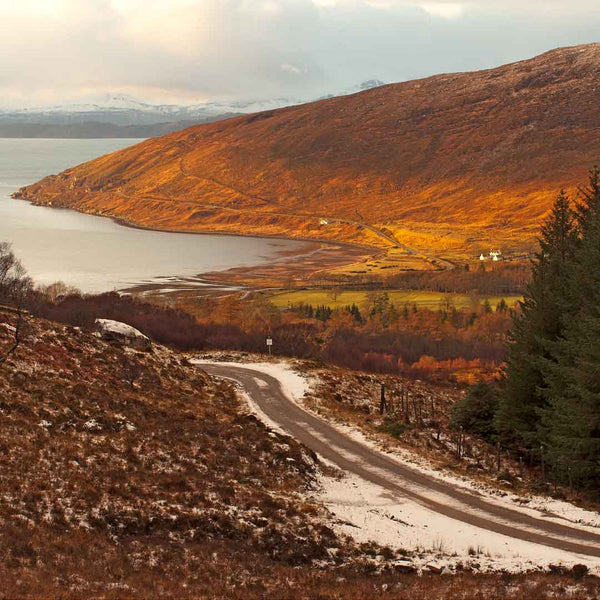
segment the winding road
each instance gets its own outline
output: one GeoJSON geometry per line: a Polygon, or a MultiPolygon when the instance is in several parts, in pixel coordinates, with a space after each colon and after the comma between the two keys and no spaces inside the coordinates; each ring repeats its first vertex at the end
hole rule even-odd
{"type": "Polygon", "coordinates": [[[571,525],[565,519],[530,509],[518,510],[488,500],[481,494],[436,478],[392,459],[354,440],[320,418],[308,413],[288,398],[283,391],[279,380],[260,371],[238,366],[204,363],[199,360],[193,362],[212,375],[238,382],[264,414],[282,429],[327,460],[333,462],[341,469],[379,486],[391,494],[409,499],[436,513],[499,534],[577,554],[600,558],[600,532],[571,525]]]}

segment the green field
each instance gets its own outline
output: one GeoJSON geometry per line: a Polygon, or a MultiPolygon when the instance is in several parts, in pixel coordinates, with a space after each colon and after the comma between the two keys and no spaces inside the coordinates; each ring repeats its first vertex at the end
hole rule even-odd
{"type": "MultiPolygon", "coordinates": [[[[277,292],[270,295],[269,300],[278,307],[287,307],[293,304],[303,303],[315,306],[326,305],[332,308],[343,307],[354,303],[361,307],[368,303],[368,293],[374,293],[361,290],[348,290],[339,292],[335,294],[328,290],[298,290],[300,291],[277,292]]],[[[484,302],[485,296],[472,296],[464,294],[447,294],[439,292],[396,290],[386,290],[391,302],[398,306],[406,304],[415,304],[419,307],[425,307],[435,310],[440,308],[445,298],[449,297],[456,308],[468,308],[475,304],[484,302]]],[[[504,296],[504,300],[510,307],[522,298],[517,296],[504,296]]],[[[503,296],[492,296],[487,298],[494,309],[503,296]]]]}

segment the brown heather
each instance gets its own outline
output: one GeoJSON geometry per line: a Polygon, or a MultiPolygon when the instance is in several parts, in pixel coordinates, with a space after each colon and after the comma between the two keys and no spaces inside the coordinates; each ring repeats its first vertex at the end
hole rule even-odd
{"type": "MultiPolygon", "coordinates": [[[[2,437],[0,444],[0,579],[14,595],[107,591],[113,586],[123,594],[157,592],[164,586],[181,593],[218,579],[222,585],[242,582],[257,557],[267,565],[302,565],[318,558],[332,563],[327,549],[341,544],[330,529],[320,523],[322,510],[303,501],[296,493],[311,485],[317,465],[313,457],[292,440],[267,431],[254,417],[244,414],[229,384],[219,384],[175,354],[157,346],[151,354],[109,345],[88,332],[32,320],[27,339],[0,369],[0,413],[2,437]]],[[[7,347],[11,336],[11,313],[0,313],[0,351],[7,347]]]]}
{"type": "MultiPolygon", "coordinates": [[[[273,433],[244,411],[229,385],[215,382],[179,355],[157,345],[149,354],[107,344],[88,331],[31,318],[24,341],[0,368],[0,598],[202,598],[239,600],[362,599],[498,598],[539,600],[567,596],[576,600],[597,597],[598,580],[569,573],[481,576],[470,573],[415,576],[397,563],[406,553],[364,544],[358,547],[337,537],[325,524],[326,511],[317,504],[307,502],[300,492],[314,485],[318,464],[306,449],[285,436],[273,433]]],[[[0,355],[11,345],[13,335],[14,313],[0,311],[0,355]]]]}

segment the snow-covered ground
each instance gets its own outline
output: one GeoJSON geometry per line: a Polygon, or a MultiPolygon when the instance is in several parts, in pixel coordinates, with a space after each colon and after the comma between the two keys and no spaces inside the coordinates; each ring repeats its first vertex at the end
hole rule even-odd
{"type": "MultiPolygon", "coordinates": [[[[558,564],[569,566],[580,563],[585,564],[596,574],[600,574],[600,561],[595,559],[512,538],[455,520],[437,513],[412,500],[391,495],[387,490],[351,474],[346,474],[338,478],[323,476],[321,490],[315,497],[326,505],[333,516],[333,525],[338,532],[351,536],[358,542],[374,541],[382,545],[414,552],[410,562],[421,569],[429,565],[453,569],[460,565],[482,571],[505,570],[515,572],[539,569],[558,564]]],[[[600,514],[577,507],[567,502],[536,496],[522,497],[485,487],[480,483],[432,468],[424,458],[417,457],[402,449],[384,450],[375,440],[369,439],[358,429],[337,423],[331,423],[339,430],[369,448],[385,452],[387,457],[435,478],[460,486],[484,496],[488,501],[538,517],[568,524],[574,527],[593,531],[600,526],[600,514]]],[[[203,362],[252,369],[269,375],[279,380],[286,395],[306,410],[302,400],[314,384],[309,377],[295,372],[291,363],[238,363],[197,360],[203,362]]],[[[268,425],[280,429],[244,394],[254,413],[268,425]]]]}

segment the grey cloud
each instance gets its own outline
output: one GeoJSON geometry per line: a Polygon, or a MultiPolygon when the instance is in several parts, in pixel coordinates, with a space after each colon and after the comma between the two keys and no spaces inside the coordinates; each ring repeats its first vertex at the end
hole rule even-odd
{"type": "Polygon", "coordinates": [[[217,96],[271,97],[285,95],[306,97],[352,85],[370,77],[396,81],[442,72],[483,68],[531,56],[554,47],[596,41],[600,25],[600,12],[596,1],[572,0],[568,4],[562,0],[496,1],[472,0],[149,0],[143,3],[136,0],[55,0],[25,0],[17,7],[11,2],[2,8],[4,25],[0,43],[0,92],[19,101],[40,102],[49,97],[72,96],[84,90],[138,89],[147,96],[155,90],[192,97],[217,96]],[[459,10],[437,14],[438,6],[456,6],[459,10]],[[44,3],[45,11],[35,10],[44,3]]]}

